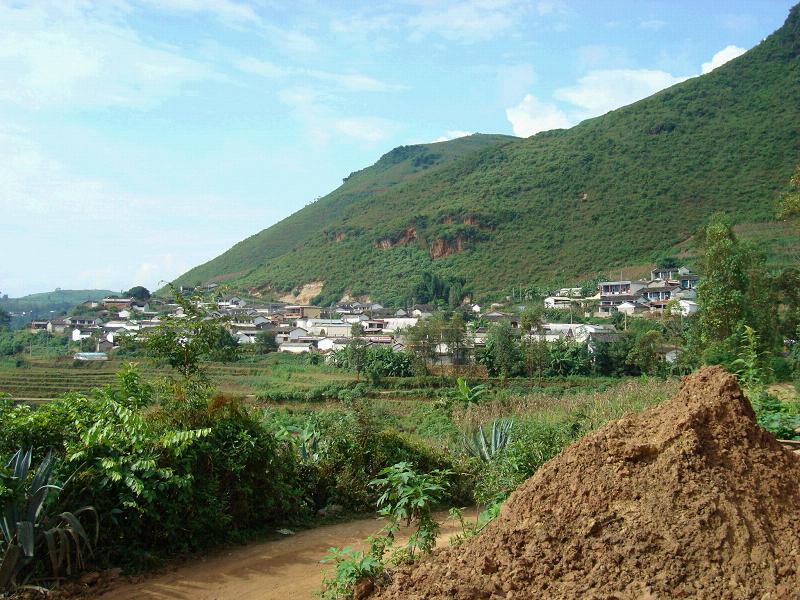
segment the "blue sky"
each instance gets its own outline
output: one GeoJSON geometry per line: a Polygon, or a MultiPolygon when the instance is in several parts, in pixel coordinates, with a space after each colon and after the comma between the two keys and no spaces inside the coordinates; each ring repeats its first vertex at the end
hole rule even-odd
{"type": "Polygon", "coordinates": [[[13,296],[51,289],[97,287],[119,289],[140,283],[151,288],[212,257],[334,189],[348,173],[368,165],[394,146],[447,139],[474,132],[531,135],[542,130],[570,126],[709,70],[751,48],[784,22],[792,0],[668,1],[619,1],[411,0],[394,2],[238,0],[77,0],[29,2],[0,0],[0,292],[13,296]]]}

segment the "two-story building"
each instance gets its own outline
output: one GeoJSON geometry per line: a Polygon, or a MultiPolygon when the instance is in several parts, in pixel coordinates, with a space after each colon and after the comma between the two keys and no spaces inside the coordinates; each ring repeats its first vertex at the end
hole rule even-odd
{"type": "Polygon", "coordinates": [[[639,280],[619,280],[615,281],[604,281],[599,284],[599,292],[600,298],[598,307],[598,311],[601,316],[609,316],[615,312],[621,303],[627,302],[631,302],[640,297],[640,291],[647,286],[647,282],[639,280]]]}
{"type": "Polygon", "coordinates": [[[292,320],[315,318],[320,318],[322,311],[322,307],[311,305],[288,305],[284,307],[284,318],[292,320]]]}

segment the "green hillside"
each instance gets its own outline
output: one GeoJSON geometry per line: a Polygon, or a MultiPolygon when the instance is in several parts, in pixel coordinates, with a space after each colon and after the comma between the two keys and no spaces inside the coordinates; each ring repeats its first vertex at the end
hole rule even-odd
{"type": "Polygon", "coordinates": [[[346,292],[390,301],[408,297],[424,271],[463,277],[477,294],[492,294],[517,285],[571,280],[618,267],[649,262],[654,254],[685,246],[713,212],[726,212],[737,224],[763,224],[744,228],[771,251],[773,265],[797,258],[780,254],[798,244],[769,232],[776,192],[784,187],[800,156],[800,8],[794,7],[783,27],[745,55],[703,76],[691,79],[636,103],[571,128],[543,133],[524,140],[480,137],[442,144],[397,148],[373,166],[353,175],[338,190],[178,279],[181,284],[228,278],[233,285],[266,292],[285,292],[312,282],[325,282],[319,301],[328,301],[346,292]],[[447,159],[422,159],[441,148],[447,159]],[[416,163],[432,160],[427,170],[416,163]]]}
{"type": "Polygon", "coordinates": [[[340,232],[336,228],[326,226],[337,222],[344,211],[368,199],[381,196],[387,189],[438,171],[447,164],[489,146],[517,139],[511,136],[477,134],[467,137],[445,142],[399,147],[386,154],[375,165],[350,174],[339,188],[267,229],[242,241],[220,256],[191,270],[179,278],[175,283],[187,285],[236,279],[249,274],[255,269],[268,266],[271,261],[322,236],[326,240],[335,240],[340,232]]]}
{"type": "Polygon", "coordinates": [[[87,300],[98,300],[110,295],[114,295],[114,292],[107,290],[65,290],[57,289],[50,292],[32,294],[16,298],[0,297],[0,308],[10,313],[25,313],[24,317],[12,317],[11,326],[17,328],[24,326],[32,320],[50,318],[52,313],[59,314],[65,312],[78,304],[87,300]]]}

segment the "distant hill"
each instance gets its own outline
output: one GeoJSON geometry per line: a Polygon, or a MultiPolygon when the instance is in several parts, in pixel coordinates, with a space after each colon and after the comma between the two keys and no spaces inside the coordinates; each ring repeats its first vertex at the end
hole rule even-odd
{"type": "Polygon", "coordinates": [[[97,300],[116,293],[109,290],[65,290],[57,289],[51,292],[38,293],[16,298],[0,297],[0,307],[10,313],[18,314],[24,312],[25,316],[13,316],[11,324],[12,328],[19,328],[24,326],[33,319],[43,319],[51,317],[51,310],[55,314],[63,313],[80,303],[89,300],[97,300]]]}
{"type": "Polygon", "coordinates": [[[763,242],[775,266],[797,258],[797,236],[771,223],[776,192],[784,187],[800,155],[800,8],[793,8],[784,26],[749,52],[706,75],[693,78],[636,103],[565,130],[554,130],[524,140],[502,136],[473,136],[449,142],[396,148],[370,167],[351,175],[339,189],[177,279],[178,285],[227,280],[232,286],[270,294],[314,292],[317,302],[326,303],[345,294],[368,295],[377,300],[394,301],[408,297],[425,270],[443,276],[461,276],[478,295],[500,294],[513,286],[571,281],[624,266],[648,264],[659,253],[691,250],[691,240],[713,213],[726,212],[746,235],[763,242]]]}

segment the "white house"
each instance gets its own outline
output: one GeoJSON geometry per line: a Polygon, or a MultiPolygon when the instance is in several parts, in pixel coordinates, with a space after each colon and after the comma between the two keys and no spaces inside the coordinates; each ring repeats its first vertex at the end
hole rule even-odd
{"type": "Polygon", "coordinates": [[[300,338],[308,335],[308,331],[303,328],[297,327],[295,328],[289,328],[276,330],[276,342],[280,344],[286,342],[295,342],[300,338]]]}
{"type": "Polygon", "coordinates": [[[339,338],[326,337],[317,341],[317,349],[321,352],[328,352],[340,350],[350,342],[351,338],[339,338]]]}
{"type": "Polygon", "coordinates": [[[570,309],[572,305],[572,301],[569,297],[559,296],[549,296],[544,298],[544,304],[545,308],[552,309],[570,309]]]}
{"type": "Polygon", "coordinates": [[[306,320],[305,328],[309,334],[315,336],[338,337],[348,337],[351,333],[352,324],[339,319],[326,319],[312,318],[306,320]]]}
{"type": "Polygon", "coordinates": [[[299,354],[311,352],[315,350],[315,345],[310,342],[284,342],[278,346],[278,352],[299,354]]]}
{"type": "Polygon", "coordinates": [[[385,324],[383,331],[387,333],[395,333],[404,329],[412,327],[418,323],[419,319],[411,317],[391,317],[386,319],[385,320],[385,324]]]}
{"type": "Polygon", "coordinates": [[[675,312],[683,316],[691,316],[699,311],[699,304],[693,301],[689,300],[682,299],[679,300],[675,309],[675,312]]]}

